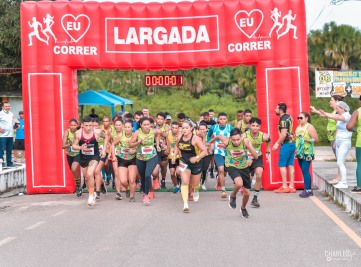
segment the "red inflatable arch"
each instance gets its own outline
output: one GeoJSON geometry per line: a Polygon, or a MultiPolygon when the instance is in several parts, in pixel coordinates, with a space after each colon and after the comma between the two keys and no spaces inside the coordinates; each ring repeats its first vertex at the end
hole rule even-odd
{"type": "MultiPolygon", "coordinates": [[[[245,65],[256,65],[258,113],[263,122],[262,130],[270,133],[274,141],[278,137],[277,126],[279,118],[274,111],[277,103],[282,101],[287,104],[289,113],[295,118],[301,110],[309,110],[309,96],[305,9],[304,2],[300,0],[222,0],[210,1],[151,3],[75,2],[62,1],[50,2],[22,2],[21,7],[21,28],[24,108],[27,122],[26,127],[27,192],[31,194],[38,193],[60,193],[73,192],[75,188],[62,146],[62,135],[68,124],[69,119],[78,115],[77,92],[77,69],[81,69],[168,70],[245,65]]],[[[279,171],[277,167],[278,153],[272,153],[271,164],[266,164],[263,185],[265,189],[272,189],[280,186],[281,182],[279,171]]],[[[297,188],[303,188],[302,177],[299,170],[296,174],[297,188]]]]}

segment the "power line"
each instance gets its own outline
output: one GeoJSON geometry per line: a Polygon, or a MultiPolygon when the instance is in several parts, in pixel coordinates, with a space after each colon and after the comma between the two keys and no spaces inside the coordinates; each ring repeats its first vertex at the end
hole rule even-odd
{"type": "MultiPolygon", "coordinates": [[[[311,25],[308,30],[309,31],[311,30],[313,26],[320,17],[321,15],[324,11],[327,5],[327,1],[321,10],[316,18],[311,25]]],[[[338,0],[330,0],[333,1],[340,1],[338,0]]]]}

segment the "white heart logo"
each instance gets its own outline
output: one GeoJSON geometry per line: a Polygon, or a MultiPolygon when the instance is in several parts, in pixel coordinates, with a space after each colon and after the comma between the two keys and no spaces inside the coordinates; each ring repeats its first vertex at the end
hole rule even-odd
{"type": "Polygon", "coordinates": [[[263,12],[258,9],[253,9],[252,11],[248,13],[247,11],[242,10],[237,12],[234,17],[235,22],[237,26],[243,34],[245,34],[248,38],[252,38],[256,32],[257,32],[261,25],[263,21],[263,12]]]}
{"type": "Polygon", "coordinates": [[[76,17],[71,14],[65,14],[61,19],[61,24],[64,30],[71,39],[72,41],[76,43],[86,34],[89,29],[91,24],[90,19],[87,15],[81,14],[76,17]]]}

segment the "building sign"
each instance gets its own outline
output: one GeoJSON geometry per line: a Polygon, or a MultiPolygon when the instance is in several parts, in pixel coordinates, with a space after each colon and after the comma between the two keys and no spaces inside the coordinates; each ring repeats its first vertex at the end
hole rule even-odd
{"type": "Polygon", "coordinates": [[[338,94],[347,96],[357,98],[361,95],[361,71],[316,71],[315,78],[316,87],[315,89],[316,93],[316,97],[330,97],[334,94],[338,94]]]}

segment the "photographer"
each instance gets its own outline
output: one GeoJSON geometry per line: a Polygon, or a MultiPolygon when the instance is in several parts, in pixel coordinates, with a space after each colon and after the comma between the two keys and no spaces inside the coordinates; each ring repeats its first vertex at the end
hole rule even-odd
{"type": "Polygon", "coordinates": [[[305,112],[301,112],[297,118],[300,124],[296,129],[296,156],[298,160],[298,163],[301,169],[304,180],[304,190],[298,195],[302,198],[306,198],[313,195],[311,187],[311,175],[309,170],[311,162],[314,158],[314,143],[318,141],[318,136],[316,130],[313,125],[310,124],[311,120],[309,114],[305,112]]]}

